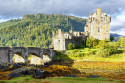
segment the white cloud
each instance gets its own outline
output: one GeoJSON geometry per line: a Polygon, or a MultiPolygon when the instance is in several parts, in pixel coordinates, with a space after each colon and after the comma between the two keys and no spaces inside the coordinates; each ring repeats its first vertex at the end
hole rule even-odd
{"type": "Polygon", "coordinates": [[[111,31],[111,33],[114,33],[125,36],[125,28],[115,31],[111,31]]]}
{"type": "Polygon", "coordinates": [[[111,28],[111,32],[116,33],[122,35],[124,35],[125,37],[125,11],[124,9],[121,13],[117,14],[117,16],[113,18],[112,17],[111,28]]]}
{"type": "Polygon", "coordinates": [[[11,19],[0,19],[0,23],[5,22],[11,19]]]}
{"type": "Polygon", "coordinates": [[[111,28],[111,32],[117,32],[115,33],[124,35],[125,21],[125,0],[0,0],[0,22],[4,22],[11,18],[17,18],[23,16],[25,14],[33,14],[40,13],[51,14],[49,13],[58,14],[72,15],[74,16],[85,17],[85,18],[89,16],[90,12],[94,13],[98,7],[102,8],[102,12],[106,12],[108,15],[112,17],[111,28]]]}

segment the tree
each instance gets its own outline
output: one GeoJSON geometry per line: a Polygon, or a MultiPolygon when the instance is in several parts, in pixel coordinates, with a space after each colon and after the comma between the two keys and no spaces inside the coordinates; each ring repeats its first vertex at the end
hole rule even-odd
{"type": "Polygon", "coordinates": [[[75,48],[75,45],[71,43],[69,43],[68,46],[68,50],[71,50],[75,48]]]}
{"type": "Polygon", "coordinates": [[[119,43],[120,47],[125,48],[125,37],[120,37],[119,43]]]}
{"type": "Polygon", "coordinates": [[[112,35],[110,38],[110,41],[113,41],[114,39],[114,37],[112,35]]]}
{"type": "Polygon", "coordinates": [[[87,37],[86,44],[87,47],[94,47],[98,45],[98,40],[93,38],[92,35],[91,37],[87,37]]]}
{"type": "Polygon", "coordinates": [[[105,39],[106,40],[102,40],[98,41],[98,46],[97,44],[96,48],[100,48],[104,46],[108,41],[105,39]]]}

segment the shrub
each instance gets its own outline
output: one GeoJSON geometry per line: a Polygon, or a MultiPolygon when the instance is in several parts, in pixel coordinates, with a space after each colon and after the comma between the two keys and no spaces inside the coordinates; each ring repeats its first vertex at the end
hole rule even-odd
{"type": "Polygon", "coordinates": [[[92,50],[91,53],[93,55],[97,54],[96,53],[96,50],[92,50]]]}
{"type": "Polygon", "coordinates": [[[109,55],[113,54],[117,53],[118,46],[117,42],[112,42],[114,43],[110,42],[106,44],[98,50],[96,54],[97,56],[106,57],[111,56],[109,55]]]}
{"type": "Polygon", "coordinates": [[[68,50],[71,50],[75,48],[75,45],[71,43],[69,43],[68,46],[68,50]]]}
{"type": "Polygon", "coordinates": [[[86,47],[84,46],[86,45],[83,44],[75,46],[76,49],[80,49],[80,48],[84,49],[86,47]]]}
{"type": "Polygon", "coordinates": [[[59,59],[60,60],[72,60],[68,57],[69,56],[65,54],[60,51],[57,51],[56,54],[57,55],[53,57],[53,60],[59,59]]]}
{"type": "Polygon", "coordinates": [[[95,39],[91,36],[92,37],[87,37],[86,44],[87,47],[94,47],[98,45],[99,40],[95,39]]]}
{"type": "Polygon", "coordinates": [[[125,48],[125,37],[121,37],[119,41],[119,45],[121,48],[125,48]]]}
{"type": "Polygon", "coordinates": [[[97,48],[101,48],[102,47],[107,43],[109,42],[106,40],[102,40],[100,41],[99,41],[97,46],[95,47],[97,48]]]}
{"type": "Polygon", "coordinates": [[[108,57],[110,54],[108,49],[101,48],[101,49],[96,52],[96,55],[99,56],[104,57],[108,57]]]}
{"type": "Polygon", "coordinates": [[[78,52],[78,51],[79,50],[75,49],[71,52],[74,54],[78,52]]]}

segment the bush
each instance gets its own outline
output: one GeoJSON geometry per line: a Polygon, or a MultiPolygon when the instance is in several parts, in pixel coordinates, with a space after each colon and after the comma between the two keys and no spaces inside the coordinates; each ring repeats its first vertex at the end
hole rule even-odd
{"type": "Polygon", "coordinates": [[[100,48],[104,46],[104,45],[108,43],[108,41],[106,40],[101,40],[98,42],[98,46],[97,44],[96,48],[100,48]]]}
{"type": "Polygon", "coordinates": [[[125,48],[125,37],[121,37],[119,41],[119,45],[121,48],[125,48]]]}
{"type": "Polygon", "coordinates": [[[57,51],[56,54],[57,55],[53,57],[53,60],[59,59],[60,60],[72,60],[68,57],[69,56],[65,54],[60,51],[57,51]]]}
{"type": "Polygon", "coordinates": [[[96,50],[92,50],[91,53],[93,55],[97,54],[96,53],[96,50]]]}
{"type": "Polygon", "coordinates": [[[101,49],[97,51],[96,55],[99,56],[103,57],[107,57],[111,54],[108,52],[111,52],[107,49],[101,48],[101,49]]]}
{"type": "Polygon", "coordinates": [[[86,44],[87,47],[94,47],[98,45],[99,40],[95,39],[91,36],[92,37],[87,37],[86,44]]]}
{"type": "Polygon", "coordinates": [[[78,52],[78,51],[79,50],[75,49],[71,52],[74,54],[78,52]]]}
{"type": "Polygon", "coordinates": [[[71,43],[69,43],[68,46],[68,50],[71,50],[75,48],[75,45],[71,43]]]}
{"type": "Polygon", "coordinates": [[[110,42],[106,44],[104,46],[98,50],[96,54],[97,56],[106,57],[111,56],[109,55],[113,54],[117,53],[118,46],[117,42],[112,42],[114,43],[110,42]]]}
{"type": "Polygon", "coordinates": [[[86,45],[83,44],[75,46],[76,49],[80,49],[80,48],[84,49],[86,47],[84,46],[86,45]]]}

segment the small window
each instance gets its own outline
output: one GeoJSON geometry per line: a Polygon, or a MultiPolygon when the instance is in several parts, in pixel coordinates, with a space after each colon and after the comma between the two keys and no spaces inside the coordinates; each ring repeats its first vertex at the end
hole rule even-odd
{"type": "Polygon", "coordinates": [[[98,32],[100,32],[100,28],[98,28],[98,32]]]}

